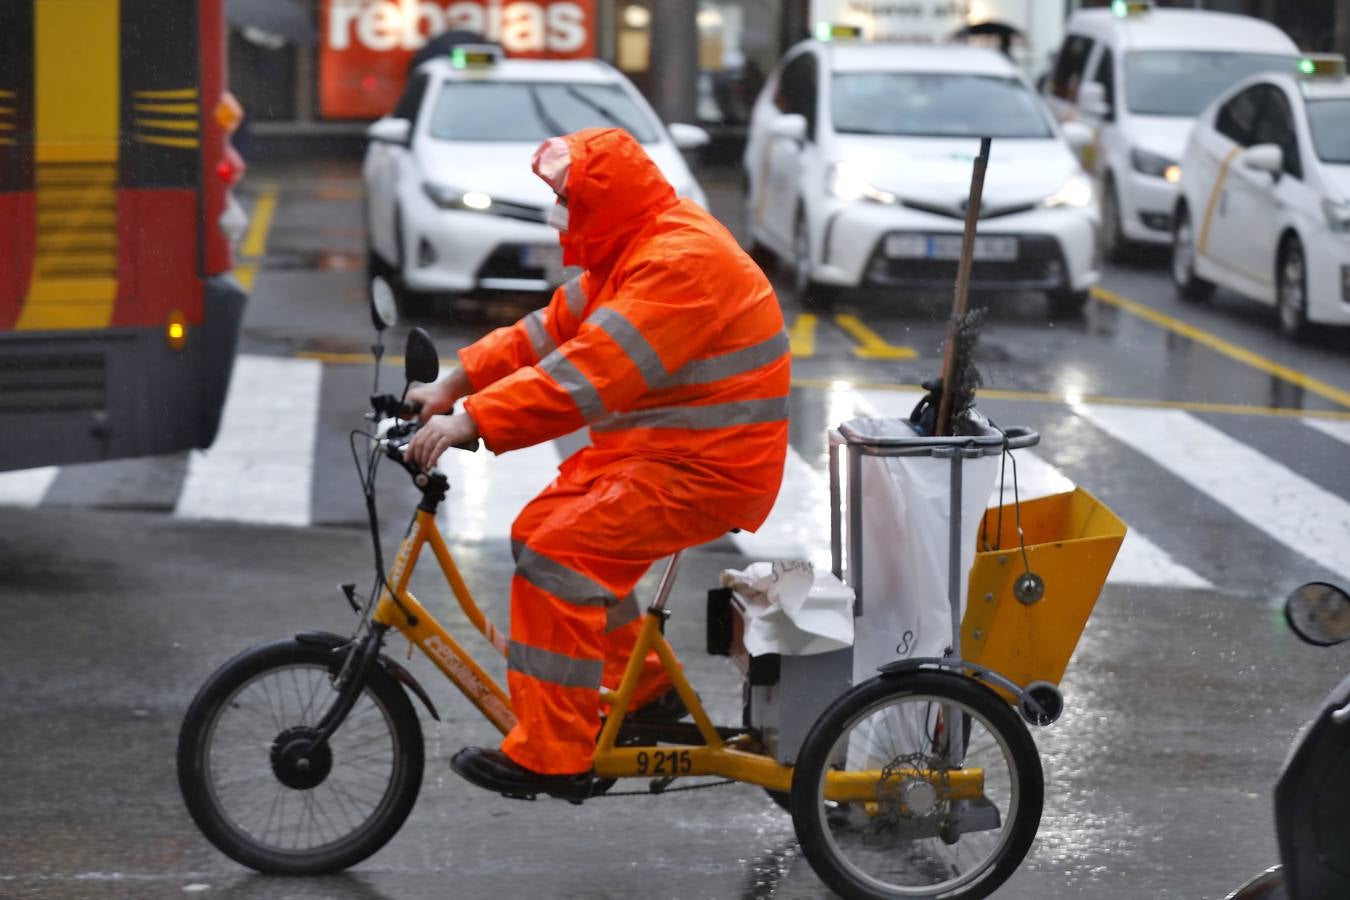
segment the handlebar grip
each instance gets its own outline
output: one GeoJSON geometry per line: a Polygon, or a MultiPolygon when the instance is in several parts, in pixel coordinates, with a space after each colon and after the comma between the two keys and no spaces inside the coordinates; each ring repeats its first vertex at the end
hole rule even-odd
{"type": "Polygon", "coordinates": [[[422,408],[422,404],[417,401],[405,401],[390,394],[371,394],[370,401],[373,409],[379,414],[409,420],[416,419],[422,408]]]}

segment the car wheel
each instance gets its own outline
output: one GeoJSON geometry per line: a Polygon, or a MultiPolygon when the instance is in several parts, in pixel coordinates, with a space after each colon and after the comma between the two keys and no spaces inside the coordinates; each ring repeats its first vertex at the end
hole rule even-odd
{"type": "Polygon", "coordinates": [[[1047,298],[1050,315],[1054,318],[1071,318],[1081,316],[1090,295],[1089,290],[1077,291],[1068,289],[1049,292],[1047,298]]]}
{"type": "Polygon", "coordinates": [[[766,245],[752,238],[747,253],[766,275],[771,275],[776,267],[777,257],[766,245]]]}
{"type": "Polygon", "coordinates": [[[1277,291],[1277,305],[1280,331],[1291,340],[1299,340],[1306,336],[1308,323],[1307,318],[1306,270],[1304,254],[1299,239],[1291,235],[1283,242],[1278,259],[1276,275],[1277,291]]]}
{"type": "Polygon", "coordinates": [[[1194,272],[1196,255],[1194,232],[1187,206],[1183,203],[1178,206],[1174,219],[1171,270],[1172,279],[1179,295],[1185,300],[1198,301],[1205,300],[1213,294],[1215,287],[1213,283],[1198,277],[1194,272]]]}
{"type": "Polygon", "coordinates": [[[1101,198],[1101,225],[1098,232],[1100,257],[1106,262],[1120,262],[1125,254],[1128,242],[1124,237],[1121,224],[1118,195],[1113,180],[1107,175],[1101,198]]]}
{"type": "Polygon", "coordinates": [[[830,285],[823,285],[814,280],[809,237],[805,214],[799,211],[794,232],[793,286],[795,298],[806,308],[827,310],[832,308],[838,294],[838,289],[830,285]]]}

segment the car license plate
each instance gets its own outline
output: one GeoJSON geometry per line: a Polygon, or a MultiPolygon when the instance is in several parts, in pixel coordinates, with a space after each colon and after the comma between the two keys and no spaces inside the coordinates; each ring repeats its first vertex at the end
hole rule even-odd
{"type": "Polygon", "coordinates": [[[522,267],[529,269],[542,269],[548,279],[560,282],[563,270],[562,249],[559,245],[533,245],[524,247],[522,253],[522,267]]]}
{"type": "MultiPolygon", "coordinates": [[[[941,260],[959,260],[962,244],[962,235],[924,235],[900,234],[888,236],[885,243],[885,255],[894,258],[917,258],[941,260]]],[[[982,261],[1007,261],[1017,259],[1019,250],[1018,238],[1011,236],[975,236],[972,259],[982,261]]]]}

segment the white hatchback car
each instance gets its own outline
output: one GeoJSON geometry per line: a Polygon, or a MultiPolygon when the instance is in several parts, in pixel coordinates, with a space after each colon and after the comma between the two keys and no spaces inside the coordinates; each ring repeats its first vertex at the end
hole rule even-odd
{"type": "Polygon", "coordinates": [[[1132,242],[1166,244],[1171,236],[1170,215],[1176,199],[1180,155],[1195,116],[1220,93],[1246,76],[1270,69],[1292,70],[1299,53],[1293,41],[1273,24],[1246,16],[1192,9],[1153,9],[1151,3],[1119,1],[1106,8],[1076,10],[1065,25],[1066,35],[1046,84],[1047,101],[1059,119],[1079,121],[1093,130],[1096,138],[1084,150],[1084,164],[1100,179],[1102,256],[1117,260],[1132,242]]]}
{"type": "Polygon", "coordinates": [[[544,139],[590,127],[623,127],[635,137],[679,193],[706,207],[706,199],[680,152],[707,143],[709,135],[697,126],[673,124],[667,129],[626,77],[608,64],[594,60],[552,61],[502,59],[498,47],[461,47],[451,56],[426,62],[416,70],[394,112],[371,125],[363,170],[369,267],[372,275],[390,275],[405,307],[424,295],[489,291],[533,292],[550,290],[564,279],[558,232],[544,222],[555,197],[547,185],[531,173],[531,155],[544,139]]]}
{"type": "Polygon", "coordinates": [[[1204,299],[1218,283],[1246,296],[1277,307],[1280,329],[1291,338],[1301,336],[1309,322],[1350,326],[1350,86],[1342,57],[1313,57],[1300,62],[1301,75],[1271,73],[1246,79],[1216,100],[1199,118],[1183,154],[1181,189],[1174,216],[1173,278],[1183,298],[1204,299]]]}
{"type": "Polygon", "coordinates": [[[1097,213],[1092,186],[1059,126],[1009,60],[993,50],[964,46],[875,45],[808,40],[791,49],[754,105],[744,160],[750,236],[761,260],[767,250],[794,268],[797,299],[806,304],[826,304],[842,288],[868,286],[950,290],[954,281],[974,157],[981,136],[993,137],[970,284],[973,291],[1046,291],[1056,314],[1080,310],[1099,275],[1095,252],[1097,213]]]}

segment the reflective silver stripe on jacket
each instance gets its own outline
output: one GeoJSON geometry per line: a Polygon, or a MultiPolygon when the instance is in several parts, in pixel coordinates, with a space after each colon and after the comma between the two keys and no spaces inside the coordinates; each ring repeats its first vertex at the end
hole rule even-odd
{"type": "Polygon", "coordinates": [[[789,403],[787,397],[729,402],[698,406],[688,405],[650,408],[612,415],[592,424],[592,429],[598,431],[613,431],[637,428],[661,428],[703,430],[787,420],[789,403]]]}
{"type": "Polygon", "coordinates": [[[532,312],[523,319],[524,326],[532,347],[536,355],[536,359],[541,360],[557,348],[545,325],[546,310],[540,309],[532,312]]]}
{"type": "Polygon", "coordinates": [[[606,634],[640,618],[642,614],[635,596],[631,593],[607,609],[605,630],[606,634]]]}
{"type": "Polygon", "coordinates": [[[587,320],[603,330],[615,341],[638,369],[649,389],[655,386],[668,377],[668,373],[659,356],[638,328],[618,311],[610,307],[600,307],[587,320]]]}
{"type": "Polygon", "coordinates": [[[582,606],[610,606],[619,600],[614,593],[592,579],[548,558],[527,546],[519,552],[516,573],[534,586],[567,602],[582,606]]]}
{"type": "Polygon", "coordinates": [[[539,368],[550,375],[570,396],[587,422],[591,422],[605,415],[607,411],[598,390],[578,367],[573,363],[558,349],[551,353],[539,364],[539,368]]]}
{"type": "Polygon", "coordinates": [[[587,303],[587,298],[581,284],[581,276],[576,276],[565,283],[563,287],[566,301],[569,309],[575,318],[580,322],[587,303]]]}
{"type": "Polygon", "coordinates": [[[790,342],[786,331],[781,331],[770,338],[757,344],[718,356],[690,361],[655,386],[661,388],[684,385],[706,384],[753,371],[776,361],[790,350],[790,342]]]}
{"type": "Polygon", "coordinates": [[[604,664],[603,660],[577,659],[556,652],[534,647],[511,640],[508,645],[507,666],[509,670],[560,686],[567,687],[596,689],[600,687],[604,664]]]}

